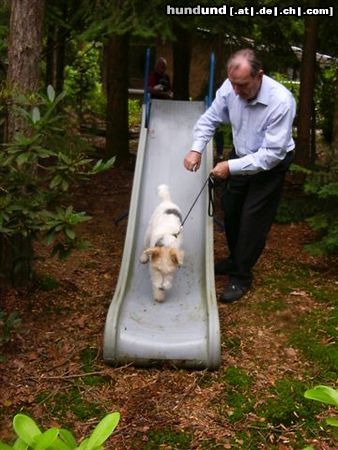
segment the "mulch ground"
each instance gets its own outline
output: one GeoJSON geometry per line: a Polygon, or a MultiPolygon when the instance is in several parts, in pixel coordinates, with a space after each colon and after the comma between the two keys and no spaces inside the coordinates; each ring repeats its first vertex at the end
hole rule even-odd
{"type": "MultiPolygon", "coordinates": [[[[201,441],[212,440],[225,448],[232,448],[231,443],[241,429],[245,431],[256,418],[253,413],[243,422],[231,424],[211,406],[222,392],[222,383],[217,373],[177,370],[169,368],[139,369],[129,366],[114,368],[106,366],[102,359],[102,338],[106,315],[117,281],[122,254],[127,221],[123,219],[116,225],[115,220],[127,211],[131,192],[133,171],[114,168],[81,187],[76,194],[77,209],[87,211],[94,219],[81,226],[80,234],[92,243],[88,250],[75,252],[65,262],[50,258],[47,249],[37,242],[36,250],[40,258],[36,263],[36,270],[40,279],[46,279],[46,274],[57,283],[50,291],[37,286],[28,290],[8,289],[1,294],[2,308],[8,312],[16,311],[22,320],[20,327],[1,351],[6,360],[1,364],[0,403],[0,435],[2,440],[8,441],[13,438],[11,423],[13,415],[21,410],[27,412],[45,427],[70,424],[78,438],[85,436],[97,421],[97,417],[81,420],[66,405],[61,418],[53,413],[53,407],[63,394],[76,389],[88,403],[99,405],[102,411],[121,411],[121,421],[109,448],[120,449],[141,448],[151,430],[169,428],[193,433],[193,448],[199,448],[201,441]],[[103,375],[105,382],[98,386],[82,383],[90,375],[103,375]],[[88,349],[94,352],[92,368],[86,371],[82,356],[88,349]]],[[[279,264],[297,263],[320,269],[324,283],[333,283],[337,272],[331,261],[311,257],[304,252],[303,245],[314,237],[305,223],[283,225],[274,224],[266,248],[256,268],[254,289],[242,301],[232,305],[219,305],[219,309],[223,341],[235,340],[239,342],[237,351],[229,351],[223,344],[221,372],[230,366],[240,367],[255,378],[254,392],[264,392],[285,374],[300,379],[308,363],[297,350],[288,346],[286,330],[294,318],[313,308],[321,307],[307,291],[296,289],[285,295],[286,308],[274,314],[258,312],[254,305],[258,297],[273,295],[264,291],[264,280],[267,275],[278,276],[279,264]]],[[[271,443],[282,449],[293,449],[288,445],[296,430],[287,429],[280,433],[271,433],[271,443]]],[[[215,225],[215,259],[221,258],[225,250],[223,232],[215,225]]],[[[225,279],[221,277],[216,279],[217,295],[223,290],[225,279]]],[[[317,449],[334,449],[332,442],[317,444],[317,449]]]]}

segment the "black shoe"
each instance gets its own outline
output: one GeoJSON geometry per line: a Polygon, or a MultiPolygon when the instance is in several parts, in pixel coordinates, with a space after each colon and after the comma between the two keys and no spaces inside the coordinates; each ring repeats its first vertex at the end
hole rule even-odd
{"type": "Polygon", "coordinates": [[[231,259],[227,258],[228,259],[224,259],[216,263],[214,268],[215,270],[215,275],[225,275],[234,270],[235,268],[233,263],[231,259]]]}
{"type": "Polygon", "coordinates": [[[225,289],[223,293],[220,297],[220,302],[225,303],[231,303],[240,300],[241,297],[244,296],[249,289],[248,287],[242,286],[232,283],[230,283],[225,289]]]}

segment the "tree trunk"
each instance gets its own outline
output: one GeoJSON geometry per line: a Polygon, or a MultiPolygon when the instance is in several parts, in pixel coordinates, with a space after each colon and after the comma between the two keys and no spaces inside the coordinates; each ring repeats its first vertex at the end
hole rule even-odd
{"type": "Polygon", "coordinates": [[[174,34],[177,40],[173,42],[173,85],[174,99],[181,100],[189,100],[189,78],[191,54],[191,33],[183,28],[179,25],[174,26],[174,34]]]}
{"type": "MultiPolygon", "coordinates": [[[[297,135],[296,154],[295,159],[298,164],[306,166],[310,164],[311,158],[311,132],[312,110],[312,101],[314,93],[315,81],[316,57],[317,40],[318,16],[306,16],[305,21],[305,27],[303,51],[301,67],[300,84],[300,96],[298,114],[297,135]]],[[[309,5],[315,7],[318,2],[316,1],[309,5]]]]}
{"type": "Polygon", "coordinates": [[[335,100],[335,107],[333,123],[333,130],[332,149],[332,153],[333,161],[337,162],[338,160],[338,68],[337,66],[336,73],[336,79],[335,100]]]}
{"type": "Polygon", "coordinates": [[[66,36],[65,31],[63,28],[52,26],[50,26],[48,31],[47,48],[46,73],[46,86],[52,85],[58,94],[63,91],[64,79],[65,55],[65,46],[66,36]]]}
{"type": "Polygon", "coordinates": [[[107,124],[106,131],[106,155],[110,157],[116,154],[116,164],[123,164],[128,160],[129,152],[128,125],[128,60],[129,38],[128,34],[120,36],[114,36],[109,39],[105,53],[106,61],[105,65],[107,73],[106,79],[107,87],[107,111],[106,120],[107,124]]]}
{"type": "MultiPolygon", "coordinates": [[[[12,0],[11,5],[8,58],[7,84],[13,97],[18,93],[27,93],[36,91],[39,85],[40,77],[40,62],[42,42],[42,29],[44,5],[44,0],[12,0]]],[[[17,235],[9,237],[4,235],[0,235],[0,272],[7,280],[11,280],[14,284],[23,285],[29,282],[32,276],[32,268],[33,256],[32,241],[30,236],[17,235]]],[[[11,103],[8,108],[8,114],[6,122],[6,143],[11,142],[16,132],[25,131],[24,121],[14,115],[11,103]]]]}
{"type": "Polygon", "coordinates": [[[215,81],[214,85],[215,87],[215,91],[222,85],[225,80],[227,76],[226,68],[226,64],[228,56],[226,50],[225,39],[224,32],[218,32],[215,43],[215,81]]]}
{"type": "MultiPolygon", "coordinates": [[[[44,5],[44,0],[12,0],[11,5],[10,25],[8,55],[7,85],[13,93],[17,92],[24,93],[32,92],[37,90],[39,86],[40,76],[40,63],[42,39],[42,29],[44,5]]],[[[11,142],[15,132],[20,130],[22,126],[22,121],[15,117],[9,108],[6,131],[6,142],[11,142]]]]}

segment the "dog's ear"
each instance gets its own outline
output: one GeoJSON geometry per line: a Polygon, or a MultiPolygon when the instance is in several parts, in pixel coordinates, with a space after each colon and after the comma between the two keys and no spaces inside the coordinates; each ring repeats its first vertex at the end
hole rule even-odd
{"type": "Polygon", "coordinates": [[[158,247],[152,247],[145,250],[145,253],[153,259],[155,259],[159,257],[161,249],[158,247]]]}
{"type": "Polygon", "coordinates": [[[170,257],[173,263],[180,266],[181,265],[183,264],[184,253],[182,250],[171,248],[170,251],[170,257]]]}

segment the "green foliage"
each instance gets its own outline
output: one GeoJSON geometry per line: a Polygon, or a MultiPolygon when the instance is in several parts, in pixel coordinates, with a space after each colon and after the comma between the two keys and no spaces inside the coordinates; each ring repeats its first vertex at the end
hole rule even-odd
{"type": "MultiPolygon", "coordinates": [[[[80,390],[79,387],[74,387],[65,392],[61,392],[55,395],[50,401],[48,399],[48,408],[53,414],[58,416],[61,418],[70,410],[76,417],[82,420],[86,420],[102,415],[102,409],[100,405],[95,402],[91,402],[85,399],[80,390]]],[[[39,400],[43,403],[45,403],[45,398],[48,398],[50,393],[48,393],[39,400]]]]}
{"type": "MultiPolygon", "coordinates": [[[[330,405],[332,405],[338,408],[338,390],[324,385],[319,385],[305,391],[304,396],[306,399],[310,399],[330,405]]],[[[330,417],[326,419],[326,423],[331,426],[338,427],[338,417],[330,417]]],[[[313,450],[313,447],[310,446],[303,449],[304,450],[313,450]]]]}
{"type": "Polygon", "coordinates": [[[88,43],[84,45],[80,45],[74,40],[71,45],[81,47],[74,50],[75,56],[71,64],[65,66],[65,72],[64,89],[70,102],[75,103],[80,110],[89,110],[102,116],[105,112],[106,103],[102,90],[100,70],[101,62],[101,50],[102,44],[93,42],[88,43]]]}
{"type": "Polygon", "coordinates": [[[7,314],[2,310],[0,308],[0,346],[8,342],[11,338],[12,333],[19,327],[21,323],[21,319],[18,317],[17,313],[13,312],[9,314],[7,314]]]}
{"type": "Polygon", "coordinates": [[[337,298],[337,289],[333,286],[331,291],[323,290],[313,289],[308,285],[307,287],[314,298],[330,306],[324,310],[314,310],[300,317],[297,328],[289,334],[289,342],[291,346],[299,348],[307,358],[311,360],[313,365],[317,366],[322,378],[323,379],[336,379],[338,363],[338,346],[336,342],[338,336],[337,323],[338,319],[337,298]]]}
{"type": "Polygon", "coordinates": [[[13,420],[13,427],[17,437],[13,447],[0,441],[0,450],[21,449],[26,449],[43,450],[47,449],[54,450],[99,450],[103,449],[103,445],[113,432],[118,424],[120,417],[118,411],[105,416],[98,424],[93,431],[90,436],[85,439],[78,445],[75,438],[71,432],[65,429],[61,429],[53,427],[43,432],[40,429],[33,419],[26,415],[22,414],[17,414],[13,420]]]}
{"type": "Polygon", "coordinates": [[[296,194],[292,196],[288,195],[284,195],[281,200],[279,204],[277,213],[275,219],[276,222],[281,223],[291,223],[303,221],[307,219],[315,214],[320,210],[321,206],[320,202],[316,198],[311,195],[298,195],[296,194]]]}
{"type": "Polygon", "coordinates": [[[228,420],[233,423],[244,419],[247,414],[253,410],[253,403],[250,397],[251,383],[252,383],[251,379],[244,370],[237,367],[229,367],[221,377],[222,383],[224,383],[224,391],[217,400],[216,405],[218,410],[221,415],[227,416],[228,420]]]}
{"type": "Polygon", "coordinates": [[[148,439],[146,444],[141,448],[144,450],[157,450],[160,448],[164,448],[170,450],[187,450],[191,449],[191,442],[192,438],[191,435],[183,432],[176,432],[169,429],[161,429],[163,430],[151,431],[148,435],[148,439]]]}
{"type": "Polygon", "coordinates": [[[128,109],[129,123],[129,127],[132,127],[140,123],[141,113],[141,105],[139,100],[129,99],[128,102],[128,109]]]}
{"type": "Polygon", "coordinates": [[[281,425],[288,426],[294,424],[300,420],[307,422],[307,426],[315,426],[314,417],[319,410],[319,408],[315,405],[310,405],[304,401],[304,383],[297,380],[282,379],[277,381],[271,391],[272,396],[258,408],[257,413],[275,426],[281,425]]]}
{"type": "Polygon", "coordinates": [[[335,103],[335,99],[336,95],[335,91],[336,83],[336,66],[332,65],[319,71],[319,78],[316,87],[316,107],[318,115],[317,122],[318,122],[318,126],[322,131],[325,140],[330,143],[332,141],[333,133],[333,127],[335,103]]]}
{"type": "Polygon", "coordinates": [[[295,98],[297,105],[299,102],[300,82],[298,81],[291,80],[285,75],[281,73],[277,72],[273,72],[270,76],[279,82],[287,88],[287,89],[291,91],[295,98]]]}
{"type": "Polygon", "coordinates": [[[37,276],[36,274],[35,278],[35,282],[39,289],[43,291],[52,291],[58,288],[59,284],[58,280],[53,277],[49,275],[43,275],[37,276]]]}
{"type": "Polygon", "coordinates": [[[0,153],[0,233],[8,239],[20,236],[31,240],[42,239],[49,245],[53,245],[52,253],[64,258],[75,248],[82,248],[82,243],[77,239],[74,229],[80,224],[91,218],[84,212],[76,212],[70,202],[69,193],[77,183],[112,167],[114,160],[96,162],[89,157],[90,149],[78,136],[74,136],[66,127],[64,117],[59,110],[64,94],[55,97],[54,89],[49,85],[47,96],[39,95],[31,99],[21,98],[16,107],[16,112],[25,123],[24,132],[16,133],[13,144],[6,144],[0,153]]]}
{"type": "MultiPolygon", "coordinates": [[[[333,166],[326,171],[322,170],[311,170],[305,169],[306,177],[304,185],[304,192],[318,200],[319,209],[315,215],[307,219],[308,222],[314,230],[318,231],[318,240],[314,243],[307,245],[306,248],[310,253],[320,255],[336,254],[338,250],[338,166],[333,166]]],[[[304,169],[294,165],[293,171],[299,170],[304,174],[304,169]]]]}

